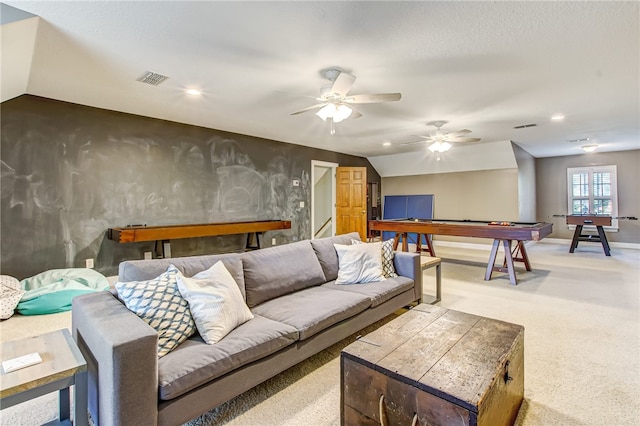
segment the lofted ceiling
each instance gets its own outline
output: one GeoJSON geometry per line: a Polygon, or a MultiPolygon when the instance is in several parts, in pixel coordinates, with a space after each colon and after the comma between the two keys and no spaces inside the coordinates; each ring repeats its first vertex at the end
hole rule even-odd
{"type": "MultiPolygon", "coordinates": [[[[535,157],[582,154],[581,144],[597,144],[600,152],[640,149],[640,2],[455,2],[365,2],[304,1],[286,2],[204,2],[168,1],[146,2],[110,1],[75,2],[10,0],[3,3],[30,14],[3,25],[3,101],[24,93],[367,157],[402,155],[416,151],[425,156],[426,143],[410,144],[436,129],[426,123],[446,119],[444,130],[468,129],[489,148],[499,141],[512,141],[535,157]],[[335,66],[357,77],[350,94],[402,92],[401,101],[358,106],[363,117],[336,123],[336,134],[331,136],[329,125],[311,112],[298,115],[289,114],[313,104],[326,80],[322,71],[335,66]],[[170,77],[155,87],[136,81],[147,70],[170,77]],[[5,59],[15,50],[21,51],[25,64],[5,59]],[[33,29],[33,41],[21,34],[21,25],[33,29]],[[187,95],[187,88],[201,89],[202,96],[187,95]],[[564,114],[564,121],[551,121],[554,114],[564,114]],[[537,126],[513,129],[530,123],[537,126]]],[[[447,155],[465,152],[456,145],[447,155]]]]}

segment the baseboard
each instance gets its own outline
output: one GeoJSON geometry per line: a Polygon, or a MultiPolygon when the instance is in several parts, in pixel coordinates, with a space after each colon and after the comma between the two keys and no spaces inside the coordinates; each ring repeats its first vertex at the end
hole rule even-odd
{"type": "Polygon", "coordinates": [[[491,250],[492,246],[491,244],[473,243],[462,242],[450,241],[444,241],[434,240],[433,243],[434,246],[451,247],[471,249],[478,250],[491,250]]]}
{"type": "MultiPolygon", "coordinates": [[[[453,247],[470,249],[481,250],[491,250],[492,246],[488,244],[446,241],[441,241],[435,240],[433,242],[434,246],[453,247]]],[[[525,242],[525,246],[530,246],[537,243],[552,244],[558,244],[570,247],[573,240],[569,239],[546,238],[539,241],[529,241],[525,242]]],[[[640,244],[619,242],[609,242],[609,246],[613,248],[631,249],[640,250],[640,244]]],[[[416,249],[414,244],[412,250],[416,249]]]]}
{"type": "MultiPolygon", "coordinates": [[[[640,244],[634,243],[617,242],[613,242],[609,241],[609,246],[613,248],[617,248],[630,249],[640,250],[640,244]]],[[[548,244],[561,244],[570,247],[572,240],[570,239],[546,238],[538,242],[548,244]]]]}

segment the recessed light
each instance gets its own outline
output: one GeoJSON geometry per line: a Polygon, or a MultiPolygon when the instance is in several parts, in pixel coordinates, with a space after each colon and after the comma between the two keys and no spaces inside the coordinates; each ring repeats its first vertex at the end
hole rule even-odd
{"type": "Polygon", "coordinates": [[[200,90],[191,88],[193,89],[188,89],[187,88],[186,93],[190,95],[197,96],[201,95],[203,93],[200,90]]]}
{"type": "Polygon", "coordinates": [[[384,142],[382,145],[386,147],[387,146],[391,146],[391,143],[389,142],[384,142]]]}
{"type": "Polygon", "coordinates": [[[562,114],[556,114],[551,117],[551,120],[556,121],[561,121],[565,119],[565,116],[562,114]]]}

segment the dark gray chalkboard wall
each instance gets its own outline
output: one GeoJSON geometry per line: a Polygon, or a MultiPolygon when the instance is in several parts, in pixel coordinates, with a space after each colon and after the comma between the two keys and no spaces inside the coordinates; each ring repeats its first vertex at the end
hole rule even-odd
{"type": "MultiPolygon", "coordinates": [[[[266,233],[263,246],[269,246],[273,237],[281,244],[307,238],[310,234],[310,178],[311,160],[329,161],[345,166],[367,166],[369,181],[380,181],[380,177],[366,159],[312,148],[84,106],[27,95],[2,103],[1,176],[1,256],[0,273],[24,278],[49,269],[85,266],[85,258],[96,259],[96,269],[106,275],[117,274],[117,265],[121,260],[142,258],[144,251],[154,251],[154,243],[119,244],[105,238],[107,228],[137,224],[156,225],[273,219],[292,220],[292,229],[266,233]],[[292,186],[293,179],[301,180],[299,186],[292,186]],[[299,208],[300,200],[305,202],[305,208],[299,208]]],[[[243,249],[246,235],[177,240],[172,242],[172,256],[238,251],[243,249]]]]}

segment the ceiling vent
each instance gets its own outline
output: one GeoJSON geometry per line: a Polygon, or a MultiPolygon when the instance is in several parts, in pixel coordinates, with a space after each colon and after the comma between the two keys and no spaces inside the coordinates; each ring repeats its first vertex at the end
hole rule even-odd
{"type": "Polygon", "coordinates": [[[523,125],[515,126],[514,129],[521,129],[525,128],[534,127],[538,125],[536,124],[525,124],[523,125]]]}
{"type": "Polygon", "coordinates": [[[156,73],[149,71],[147,71],[141,75],[137,80],[137,81],[155,86],[157,86],[170,77],[166,76],[156,73]]]}

